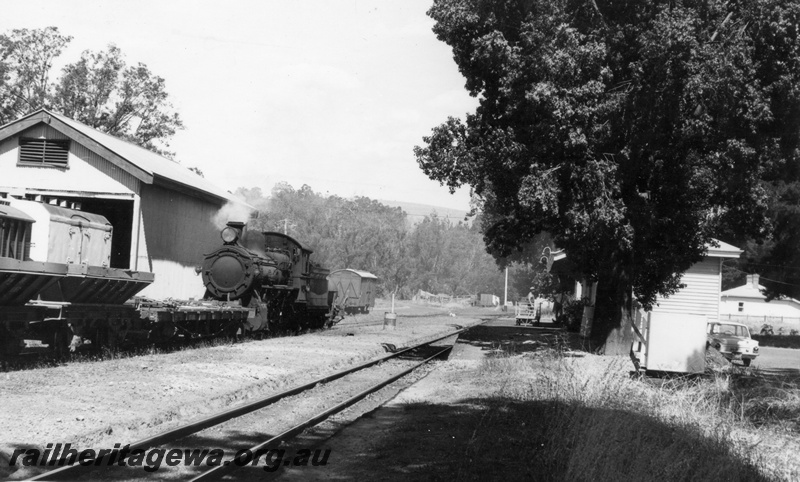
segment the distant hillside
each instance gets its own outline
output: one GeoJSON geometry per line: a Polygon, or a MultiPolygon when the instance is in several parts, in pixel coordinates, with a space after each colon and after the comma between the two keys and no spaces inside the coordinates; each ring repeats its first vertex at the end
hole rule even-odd
{"type": "MultiPolygon", "coordinates": [[[[420,222],[425,216],[430,214],[435,211],[439,217],[450,219],[454,224],[463,221],[468,211],[448,208],[423,204],[404,202],[400,201],[378,200],[383,204],[394,207],[399,207],[407,213],[409,221],[413,224],[420,222]]],[[[471,225],[472,217],[467,222],[471,225]]]]}

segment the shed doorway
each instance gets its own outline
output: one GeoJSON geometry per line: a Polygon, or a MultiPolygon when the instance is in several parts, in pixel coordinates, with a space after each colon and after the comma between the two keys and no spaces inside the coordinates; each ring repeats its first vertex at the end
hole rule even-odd
{"type": "Polygon", "coordinates": [[[26,199],[37,200],[47,203],[51,202],[60,205],[65,202],[64,207],[68,207],[89,213],[103,215],[113,227],[110,267],[124,269],[130,269],[133,222],[133,212],[134,204],[133,200],[107,199],[84,197],[73,197],[61,195],[27,194],[26,199]]]}

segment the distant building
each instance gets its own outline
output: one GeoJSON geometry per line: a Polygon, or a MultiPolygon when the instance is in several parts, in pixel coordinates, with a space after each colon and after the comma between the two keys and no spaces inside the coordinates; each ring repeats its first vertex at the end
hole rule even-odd
{"type": "Polygon", "coordinates": [[[203,283],[194,271],[204,255],[220,243],[219,231],[228,219],[218,216],[225,205],[240,207],[237,220],[246,221],[247,206],[222,189],[179,164],[136,145],[101,132],[81,123],[42,108],[0,128],[0,197],[36,200],[105,216],[113,226],[111,267],[155,272],[155,282],[143,292],[143,296],[184,298],[203,296],[203,283]]]}
{"type": "Polygon", "coordinates": [[[744,285],[721,292],[720,301],[720,313],[726,318],[736,319],[740,316],[751,317],[749,316],[760,317],[764,316],[771,317],[779,317],[800,318],[800,301],[792,298],[776,299],[767,302],[763,291],[765,286],[759,285],[759,274],[749,274],[744,285]]]}

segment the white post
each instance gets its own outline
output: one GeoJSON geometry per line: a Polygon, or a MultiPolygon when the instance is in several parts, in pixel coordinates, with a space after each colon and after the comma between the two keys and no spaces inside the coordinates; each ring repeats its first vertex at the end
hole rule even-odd
{"type": "Polygon", "coordinates": [[[503,304],[504,310],[507,305],[507,301],[508,281],[508,269],[506,266],[505,271],[505,277],[504,298],[504,302],[503,304]]]}
{"type": "Polygon", "coordinates": [[[135,193],[133,196],[133,215],[131,237],[132,242],[131,245],[130,267],[134,270],[139,270],[139,259],[140,241],[142,224],[141,213],[141,197],[135,193]]]}
{"type": "Polygon", "coordinates": [[[392,297],[391,312],[394,313],[395,301],[395,295],[396,294],[392,293],[392,297]]]}

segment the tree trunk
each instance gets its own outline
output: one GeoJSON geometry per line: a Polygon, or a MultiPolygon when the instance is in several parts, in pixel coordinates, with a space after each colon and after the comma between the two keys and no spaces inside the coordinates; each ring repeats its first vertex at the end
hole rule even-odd
{"type": "Polygon", "coordinates": [[[627,281],[624,276],[612,275],[600,279],[598,283],[594,317],[591,333],[591,340],[593,345],[600,347],[599,352],[606,355],[621,356],[628,356],[634,336],[632,326],[633,317],[632,308],[632,292],[627,281]]]}

